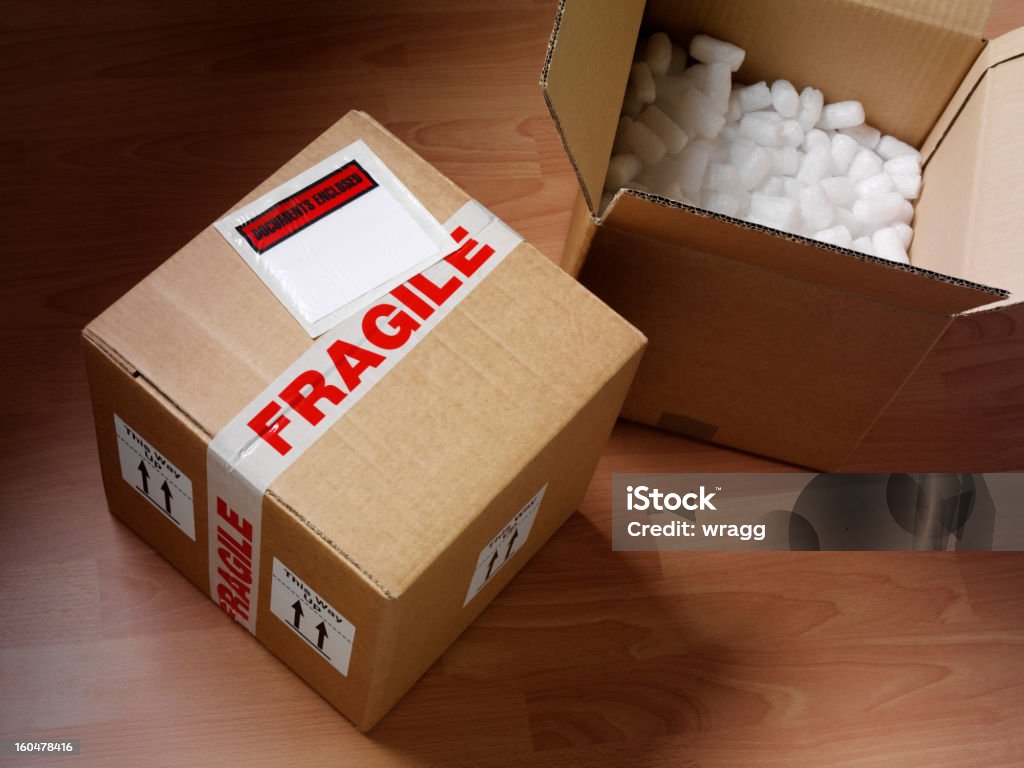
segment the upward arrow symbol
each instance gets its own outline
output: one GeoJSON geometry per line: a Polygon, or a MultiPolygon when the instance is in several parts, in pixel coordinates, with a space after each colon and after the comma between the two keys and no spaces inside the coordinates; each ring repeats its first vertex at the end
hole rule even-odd
{"type": "Polygon", "coordinates": [[[173,496],[166,480],[165,479],[162,485],[161,484],[161,489],[164,495],[164,503],[166,512],[169,514],[171,513],[171,500],[173,496]]]}
{"type": "Polygon", "coordinates": [[[486,572],[484,582],[490,579],[495,564],[498,558],[498,552],[494,551],[486,572]]]}
{"type": "Polygon", "coordinates": [[[144,460],[139,462],[138,469],[141,473],[143,489],[142,488],[143,492],[148,495],[148,484],[149,474],[144,460]]]}
{"type": "Polygon", "coordinates": [[[303,611],[301,601],[297,600],[290,606],[293,608],[294,612],[293,626],[298,630],[300,625],[300,620],[303,615],[303,611]]]}

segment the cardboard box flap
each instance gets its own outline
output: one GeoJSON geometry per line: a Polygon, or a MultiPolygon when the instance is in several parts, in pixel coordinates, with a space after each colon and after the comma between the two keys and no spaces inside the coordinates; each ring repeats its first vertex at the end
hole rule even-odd
{"type": "Polygon", "coordinates": [[[746,83],[784,78],[801,87],[811,85],[824,91],[827,100],[862,100],[871,124],[919,147],[982,48],[982,32],[993,0],[774,0],[768,3],[745,0],[696,0],[684,4],[667,0],[649,0],[644,18],[645,31],[664,30],[684,45],[697,31],[732,42],[747,50],[746,60],[734,79],[746,83]]]}
{"type": "Polygon", "coordinates": [[[789,276],[799,280],[835,288],[895,305],[937,314],[949,315],[989,303],[1006,295],[1004,291],[800,238],[642,193],[627,190],[617,196],[603,220],[604,226],[673,244],[677,247],[711,254],[789,276]]]}
{"type": "Polygon", "coordinates": [[[916,263],[962,279],[997,285],[1009,291],[1011,297],[1002,304],[1024,300],[1024,242],[1019,193],[1024,186],[1024,135],[1020,128],[1024,121],[1024,28],[992,40],[928,141],[930,155],[924,174],[924,186],[916,208],[915,239],[910,253],[916,263]]]}
{"type": "MultiPolygon", "coordinates": [[[[87,328],[213,435],[314,343],[231,246],[211,225],[91,323],[87,328]],[[206,375],[196,373],[199,361],[211,366],[206,375]]],[[[360,138],[393,170],[436,219],[443,222],[468,200],[468,196],[363,112],[350,112],[229,210],[235,210],[360,138]]]]}
{"type": "Polygon", "coordinates": [[[600,198],[644,6],[644,0],[561,0],[558,9],[540,81],[550,113],[558,129],[591,211],[595,210],[600,198]]]}
{"type": "Polygon", "coordinates": [[[968,99],[977,87],[987,72],[992,68],[1017,57],[1024,55],[1024,28],[1018,28],[987,43],[949,102],[921,148],[923,159],[926,164],[956,119],[963,109],[968,99]]]}

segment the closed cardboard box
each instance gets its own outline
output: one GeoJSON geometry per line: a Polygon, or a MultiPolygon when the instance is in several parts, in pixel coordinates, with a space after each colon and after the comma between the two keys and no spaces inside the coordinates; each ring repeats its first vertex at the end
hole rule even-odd
{"type": "Polygon", "coordinates": [[[88,326],[83,334],[104,483],[111,510],[354,723],[368,729],[392,706],[573,511],[584,493],[645,346],[643,336],[367,116],[351,112],[258,188],[216,227],[209,227],[88,326]],[[409,223],[401,212],[403,195],[411,207],[446,225],[451,255],[361,305],[328,329],[309,329],[326,310],[312,308],[335,273],[316,260],[319,233],[331,231],[333,248],[353,232],[327,230],[343,223],[371,244],[348,265],[355,271],[389,257],[390,236],[409,223]],[[261,279],[281,267],[281,253],[287,253],[285,273],[301,262],[306,295],[299,301],[285,278],[270,291],[261,279]],[[339,151],[356,146],[364,159],[333,163],[339,151]],[[393,206],[384,228],[366,212],[393,206]]]}
{"type": "MultiPolygon", "coordinates": [[[[820,469],[838,469],[940,337],[954,322],[962,326],[964,367],[991,376],[988,366],[1007,369],[1003,344],[994,360],[976,328],[994,328],[998,336],[1024,336],[1024,241],[1020,214],[1024,184],[1024,30],[988,42],[981,40],[990,2],[910,0],[880,3],[857,0],[729,0],[561,2],[541,84],[581,184],[564,262],[566,268],[650,337],[650,345],[624,407],[625,418],[820,469]],[[596,213],[636,40],[640,31],[663,31],[684,44],[698,31],[737,44],[748,52],[736,82],[785,79],[823,89],[826,100],[859,99],[873,125],[920,148],[925,162],[923,191],[917,203],[910,266],[896,264],[708,212],[650,194],[625,190],[599,218],[596,213]]],[[[970,467],[1009,469],[1014,445],[1024,444],[1019,413],[998,420],[1019,439],[1000,439],[970,467]]]]}

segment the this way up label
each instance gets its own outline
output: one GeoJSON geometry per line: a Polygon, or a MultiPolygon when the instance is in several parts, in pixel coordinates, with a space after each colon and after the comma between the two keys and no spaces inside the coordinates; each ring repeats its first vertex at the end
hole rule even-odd
{"type": "Polygon", "coordinates": [[[468,604],[493,577],[515,554],[525,543],[531,531],[547,487],[546,483],[481,551],[477,561],[464,604],[468,604]]]}
{"type": "Polygon", "coordinates": [[[193,541],[195,541],[195,526],[192,481],[148,441],[115,414],[114,418],[121,471],[123,479],[193,541]]]}
{"type": "Polygon", "coordinates": [[[273,561],[273,577],[271,591],[271,611],[312,649],[318,653],[342,674],[347,677],[355,632],[355,626],[329,604],[290,569],[275,557],[273,561]]]}

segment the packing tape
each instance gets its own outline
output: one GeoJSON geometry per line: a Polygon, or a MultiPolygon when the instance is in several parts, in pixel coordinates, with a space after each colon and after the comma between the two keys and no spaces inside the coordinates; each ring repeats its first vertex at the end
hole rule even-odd
{"type": "Polygon", "coordinates": [[[481,205],[470,200],[444,226],[458,246],[450,255],[407,280],[382,298],[338,323],[321,337],[254,400],[239,412],[211,441],[207,454],[210,595],[224,610],[255,635],[259,595],[260,539],[263,497],[270,485],[339,420],[494,270],[523,239],[481,205]]]}

